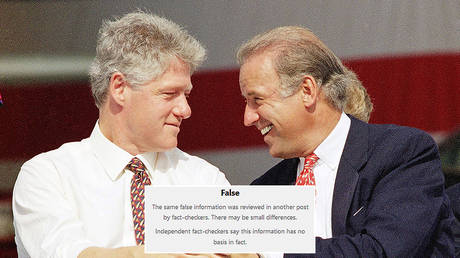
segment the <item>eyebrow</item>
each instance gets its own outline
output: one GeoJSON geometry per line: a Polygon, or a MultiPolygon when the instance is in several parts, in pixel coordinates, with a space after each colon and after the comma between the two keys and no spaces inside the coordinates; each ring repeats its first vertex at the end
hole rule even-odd
{"type": "Polygon", "coordinates": [[[251,91],[247,93],[247,96],[244,96],[243,92],[242,95],[244,97],[251,97],[255,95],[262,95],[260,93],[255,90],[251,90],[251,91]]]}

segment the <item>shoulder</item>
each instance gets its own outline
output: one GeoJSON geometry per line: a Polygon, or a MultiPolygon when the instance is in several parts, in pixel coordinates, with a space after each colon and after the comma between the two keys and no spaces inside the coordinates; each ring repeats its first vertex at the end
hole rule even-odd
{"type": "MultiPolygon", "coordinates": [[[[346,158],[342,161],[346,161],[359,171],[360,177],[364,178],[368,181],[381,181],[382,183],[399,182],[407,187],[410,185],[430,185],[435,187],[436,191],[440,191],[444,183],[444,179],[441,168],[438,149],[436,144],[431,136],[425,132],[416,128],[394,125],[366,124],[361,128],[363,132],[367,130],[366,134],[367,139],[363,140],[359,139],[359,132],[352,132],[353,128],[350,128],[350,133],[355,135],[351,137],[361,143],[350,148],[347,148],[347,153],[342,153],[346,158]]],[[[354,145],[347,140],[347,144],[354,145]]]]}
{"type": "Polygon", "coordinates": [[[426,132],[416,128],[411,127],[401,126],[390,124],[381,124],[383,125],[375,124],[369,124],[370,128],[371,136],[375,137],[375,142],[380,143],[386,142],[389,143],[396,143],[394,142],[402,143],[409,142],[418,145],[435,145],[433,138],[426,132]]]}
{"type": "Polygon", "coordinates": [[[225,176],[218,168],[207,161],[201,158],[187,153],[183,151],[178,148],[173,149],[163,153],[164,162],[167,162],[160,165],[169,168],[175,168],[175,170],[181,173],[185,173],[191,176],[186,178],[192,178],[197,181],[195,183],[199,184],[203,183],[210,184],[228,184],[228,182],[225,177],[225,176]]]}
{"type": "Polygon", "coordinates": [[[88,139],[84,139],[78,142],[71,142],[65,143],[58,148],[53,150],[41,153],[35,156],[31,159],[24,163],[23,167],[32,166],[42,164],[61,162],[67,162],[71,160],[80,158],[85,156],[89,154],[90,150],[88,139]]]}
{"type": "Polygon", "coordinates": [[[73,175],[78,164],[76,163],[81,162],[80,166],[84,165],[85,160],[80,158],[79,161],[75,160],[71,160],[73,156],[78,155],[79,152],[84,152],[85,147],[80,145],[86,145],[82,142],[77,142],[73,143],[67,143],[54,150],[42,153],[37,155],[23,164],[20,170],[13,189],[13,202],[18,202],[28,203],[31,199],[38,198],[37,196],[50,196],[61,195],[67,191],[66,185],[68,185],[69,181],[74,179],[73,175]]]}
{"type": "Polygon", "coordinates": [[[393,125],[369,125],[369,145],[371,153],[383,155],[394,160],[407,161],[420,155],[430,155],[432,159],[439,159],[439,157],[437,145],[433,139],[428,133],[416,128],[393,125]]]}
{"type": "Polygon", "coordinates": [[[388,158],[392,160],[399,160],[408,159],[421,153],[427,152],[433,155],[438,155],[437,145],[431,136],[427,133],[419,129],[415,128],[390,124],[368,124],[351,117],[351,127],[348,135],[344,152],[348,152],[345,156],[357,156],[362,151],[369,157],[375,156],[384,160],[388,158]],[[350,155],[350,152],[355,153],[350,155]]]}
{"type": "Polygon", "coordinates": [[[72,170],[62,169],[67,167],[70,168],[74,167],[80,163],[85,163],[85,159],[87,162],[87,156],[90,155],[90,149],[86,139],[79,142],[74,142],[66,143],[56,149],[36,155],[32,158],[24,163],[21,168],[16,181],[16,185],[27,184],[34,184],[34,182],[48,180],[52,181],[64,178],[66,177],[65,173],[72,170]]]}
{"type": "Polygon", "coordinates": [[[417,147],[425,145],[432,146],[437,146],[433,139],[429,134],[422,130],[416,128],[391,124],[369,124],[361,121],[353,117],[350,117],[351,121],[351,125],[349,135],[361,137],[364,133],[367,134],[368,139],[371,146],[384,145],[399,145],[409,143],[413,146],[417,147]]]}
{"type": "Polygon", "coordinates": [[[175,148],[166,152],[165,151],[165,156],[168,160],[169,162],[173,163],[177,163],[181,165],[185,165],[190,166],[196,168],[201,168],[213,170],[218,170],[218,168],[201,158],[187,153],[183,151],[178,148],[175,148]]]}

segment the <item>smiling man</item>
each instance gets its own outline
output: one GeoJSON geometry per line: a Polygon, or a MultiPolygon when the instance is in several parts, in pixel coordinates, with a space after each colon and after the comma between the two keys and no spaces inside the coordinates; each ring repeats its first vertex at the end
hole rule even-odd
{"type": "Polygon", "coordinates": [[[100,30],[96,56],[90,69],[91,86],[96,105],[99,109],[99,118],[90,137],[79,142],[68,143],[55,150],[40,154],[23,165],[15,185],[13,196],[14,223],[19,257],[132,257],[155,256],[144,254],[144,185],[228,185],[226,178],[218,169],[200,158],[189,155],[176,148],[181,123],[192,115],[187,99],[192,89],[190,76],[204,58],[205,51],[198,41],[176,24],[164,18],[141,12],[124,15],[119,19],[105,22],[100,30]]]}
{"type": "MultiPolygon", "coordinates": [[[[342,65],[341,61],[310,30],[299,27],[280,27],[256,36],[241,46],[238,52],[238,60],[240,64],[240,88],[246,103],[244,115],[244,125],[257,127],[273,156],[285,159],[252,183],[256,185],[312,185],[316,188],[315,203],[315,213],[316,257],[453,257],[453,245],[451,227],[453,216],[444,189],[444,181],[436,145],[429,135],[417,129],[392,125],[374,125],[363,122],[343,112],[347,105],[349,88],[356,86],[356,76],[342,65]]],[[[285,254],[286,257],[301,257],[309,255],[295,254],[285,254]]]]}

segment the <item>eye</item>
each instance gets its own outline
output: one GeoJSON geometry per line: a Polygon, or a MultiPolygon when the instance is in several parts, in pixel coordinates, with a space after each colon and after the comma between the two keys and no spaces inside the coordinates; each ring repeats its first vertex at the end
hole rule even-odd
{"type": "Polygon", "coordinates": [[[261,103],[263,100],[263,98],[258,97],[254,97],[254,102],[257,104],[261,104],[261,103]]]}
{"type": "Polygon", "coordinates": [[[176,96],[177,92],[173,91],[169,91],[161,93],[167,98],[171,98],[175,96],[176,96]]]}

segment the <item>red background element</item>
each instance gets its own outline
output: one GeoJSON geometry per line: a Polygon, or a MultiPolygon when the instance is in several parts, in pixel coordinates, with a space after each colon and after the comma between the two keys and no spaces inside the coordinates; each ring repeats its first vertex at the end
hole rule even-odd
{"type": "MultiPolygon", "coordinates": [[[[460,126],[460,53],[376,58],[368,59],[350,60],[344,63],[354,70],[368,90],[374,104],[374,111],[371,116],[371,123],[392,123],[416,127],[430,132],[454,130],[460,126]]],[[[76,141],[89,136],[99,113],[93,103],[88,82],[61,83],[14,85],[0,85],[4,103],[0,110],[0,158],[4,160],[29,158],[39,153],[56,148],[67,141],[76,141]]],[[[192,118],[183,122],[179,139],[179,147],[187,151],[194,150],[212,150],[263,145],[262,138],[256,129],[243,127],[244,102],[239,89],[237,68],[232,70],[214,71],[197,73],[192,79],[194,87],[190,100],[192,111],[192,118]]]]}

